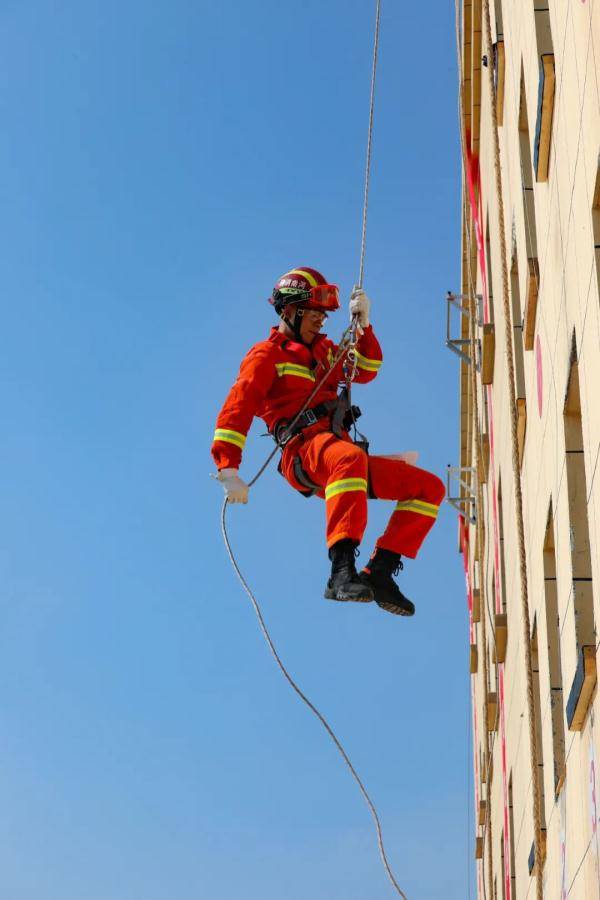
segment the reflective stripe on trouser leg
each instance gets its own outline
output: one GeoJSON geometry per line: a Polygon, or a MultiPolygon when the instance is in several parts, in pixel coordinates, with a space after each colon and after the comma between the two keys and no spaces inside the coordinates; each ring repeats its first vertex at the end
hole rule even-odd
{"type": "Polygon", "coordinates": [[[415,558],[425,538],[435,523],[435,517],[411,510],[401,509],[393,513],[384,534],[377,540],[376,546],[391,550],[409,558],[415,558]]]}
{"type": "Polygon", "coordinates": [[[349,538],[360,542],[367,520],[367,478],[345,478],[330,481],[326,488],[327,538],[328,547],[345,538],[349,538]]]}
{"type": "Polygon", "coordinates": [[[393,499],[397,502],[385,532],[377,541],[377,546],[399,553],[410,558],[415,558],[425,538],[435,523],[439,508],[445,494],[445,488],[442,481],[434,474],[396,459],[375,456],[369,458],[369,474],[374,494],[381,499],[393,499]]]}

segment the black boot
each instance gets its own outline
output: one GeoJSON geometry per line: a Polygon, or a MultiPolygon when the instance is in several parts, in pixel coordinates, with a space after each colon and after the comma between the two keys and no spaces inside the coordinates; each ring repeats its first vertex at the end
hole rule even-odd
{"type": "Polygon", "coordinates": [[[391,574],[397,574],[403,567],[400,554],[378,547],[366,566],[359,575],[366,584],[372,588],[376,603],[382,608],[392,613],[403,616],[413,616],[415,611],[415,606],[408,598],[404,596],[393,579],[391,574]]]}
{"type": "Polygon", "coordinates": [[[332,562],[331,576],[328,581],[324,594],[325,599],[344,601],[369,602],[373,600],[373,591],[359,576],[355,567],[355,551],[357,543],[349,539],[343,539],[332,546],[329,551],[329,557],[332,562]]]}

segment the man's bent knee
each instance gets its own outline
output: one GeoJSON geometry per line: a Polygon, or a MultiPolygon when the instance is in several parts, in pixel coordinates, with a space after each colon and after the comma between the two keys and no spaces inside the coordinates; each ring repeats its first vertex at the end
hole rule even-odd
{"type": "Polygon", "coordinates": [[[365,477],[368,469],[368,459],[366,453],[360,448],[353,444],[344,442],[344,448],[339,453],[339,455],[335,462],[335,468],[336,472],[342,471],[351,471],[356,474],[359,474],[365,477]]]}
{"type": "Polygon", "coordinates": [[[438,506],[441,505],[446,493],[446,489],[444,484],[440,478],[432,473],[431,474],[431,484],[427,491],[430,493],[431,501],[438,506]]]}

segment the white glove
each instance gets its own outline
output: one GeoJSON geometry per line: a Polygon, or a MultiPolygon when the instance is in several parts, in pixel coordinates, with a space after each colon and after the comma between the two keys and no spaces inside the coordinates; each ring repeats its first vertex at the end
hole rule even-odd
{"type": "Polygon", "coordinates": [[[410,450],[397,454],[387,455],[383,458],[389,459],[400,460],[410,465],[415,466],[417,462],[419,455],[418,451],[410,450]]]}
{"type": "Polygon", "coordinates": [[[224,468],[218,472],[217,478],[222,484],[225,492],[226,498],[229,503],[241,503],[246,504],[248,500],[249,487],[238,475],[238,469],[232,468],[224,468]]]}
{"type": "Polygon", "coordinates": [[[350,297],[349,307],[350,317],[358,316],[358,325],[361,333],[365,328],[369,326],[369,317],[371,302],[366,294],[362,289],[355,287],[350,297]]]}

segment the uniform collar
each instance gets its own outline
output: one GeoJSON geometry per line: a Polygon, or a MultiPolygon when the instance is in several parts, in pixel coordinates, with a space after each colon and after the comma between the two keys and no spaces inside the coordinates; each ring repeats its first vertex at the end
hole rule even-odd
{"type": "Polygon", "coordinates": [[[273,326],[270,333],[269,341],[283,348],[287,347],[291,350],[295,351],[302,350],[316,357],[320,356],[319,352],[320,346],[325,339],[326,341],[326,335],[321,333],[316,337],[310,346],[297,342],[287,336],[278,330],[278,327],[273,326]]]}

